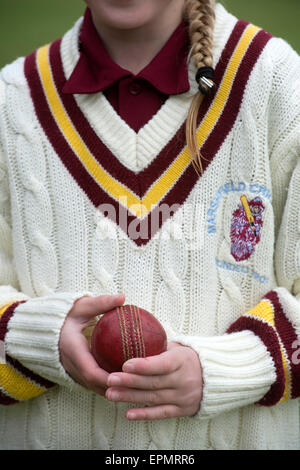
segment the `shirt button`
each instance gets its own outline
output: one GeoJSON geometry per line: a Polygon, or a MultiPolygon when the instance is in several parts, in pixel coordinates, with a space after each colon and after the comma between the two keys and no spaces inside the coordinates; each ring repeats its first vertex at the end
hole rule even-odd
{"type": "Polygon", "coordinates": [[[134,81],[130,83],[129,87],[129,91],[131,95],[135,96],[140,94],[142,90],[141,84],[137,82],[134,81]]]}

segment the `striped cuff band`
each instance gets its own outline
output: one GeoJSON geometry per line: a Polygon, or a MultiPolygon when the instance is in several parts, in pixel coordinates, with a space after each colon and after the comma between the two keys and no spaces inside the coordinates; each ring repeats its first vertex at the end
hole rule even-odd
{"type": "Polygon", "coordinates": [[[249,311],[230,326],[227,332],[230,333],[246,330],[250,330],[262,340],[269,352],[274,362],[276,370],[276,381],[271,387],[267,394],[257,403],[264,406],[272,406],[300,396],[299,380],[300,376],[300,361],[296,361],[295,347],[299,342],[294,326],[284,311],[277,291],[270,291],[262,300],[258,305],[249,311]]]}
{"type": "MultiPolygon", "coordinates": [[[[7,355],[4,356],[0,366],[0,404],[5,405],[11,405],[37,396],[43,393],[50,388],[56,385],[49,381],[44,379],[23,366],[20,362],[7,355]]],[[[0,309],[0,339],[5,345],[5,339],[10,318],[12,317],[17,306],[27,301],[18,301],[7,304],[0,309]]]]}

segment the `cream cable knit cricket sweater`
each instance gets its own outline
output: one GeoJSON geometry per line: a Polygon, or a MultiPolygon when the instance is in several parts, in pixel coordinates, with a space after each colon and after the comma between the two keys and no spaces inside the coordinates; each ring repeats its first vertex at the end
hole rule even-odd
{"type": "MultiPolygon", "coordinates": [[[[35,397],[10,406],[0,406],[0,449],[299,449],[299,415],[297,393],[300,379],[287,344],[287,337],[280,325],[288,319],[288,327],[300,338],[300,162],[300,58],[284,41],[267,36],[241,24],[218,4],[214,44],[214,60],[220,76],[219,93],[205,113],[199,139],[210,162],[198,181],[185,163],[185,152],[175,146],[178,131],[184,123],[191,98],[195,91],[194,70],[191,64],[191,89],[188,93],[170,98],[154,118],[136,135],[117,115],[102,94],[74,96],[74,102],[64,101],[57,85],[62,71],[69,77],[79,57],[77,42],[81,20],[50,50],[51,65],[47,64],[48,51],[44,48],[35,58],[38,68],[34,71],[31,60],[20,59],[2,70],[0,83],[1,131],[0,188],[0,308],[20,300],[9,319],[5,339],[7,354],[33,373],[58,385],[35,397]],[[58,339],[63,322],[76,299],[82,296],[126,292],[126,303],[133,303],[153,312],[166,328],[169,339],[193,347],[199,354],[204,374],[204,396],[200,411],[196,417],[149,422],[127,422],[124,416],[127,405],[111,403],[74,383],[59,363],[58,339]],[[133,221],[148,220],[151,210],[162,201],[179,204],[173,217],[167,217],[146,242],[133,224],[127,232],[120,222],[104,217],[101,202],[114,204],[120,186],[126,197],[121,203],[133,221]],[[143,218],[133,203],[143,201],[143,218]],[[51,140],[51,130],[56,133],[56,125],[64,129],[51,140]],[[281,402],[275,406],[260,406],[276,400],[281,402]],[[269,344],[274,335],[277,347],[269,344]],[[92,139],[98,144],[89,148],[92,139]],[[49,105],[49,115],[43,112],[49,105]]],[[[2,384],[3,396],[9,396],[9,384],[2,384]]]]}

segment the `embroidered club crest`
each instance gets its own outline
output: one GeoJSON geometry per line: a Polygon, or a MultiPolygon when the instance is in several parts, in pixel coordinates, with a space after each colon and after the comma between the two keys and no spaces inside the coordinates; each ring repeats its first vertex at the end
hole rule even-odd
{"type": "Polygon", "coordinates": [[[233,214],[231,226],[231,253],[235,260],[239,262],[249,259],[260,240],[260,234],[263,223],[262,215],[265,208],[260,197],[257,197],[248,202],[246,196],[241,196],[241,203],[233,214]]]}

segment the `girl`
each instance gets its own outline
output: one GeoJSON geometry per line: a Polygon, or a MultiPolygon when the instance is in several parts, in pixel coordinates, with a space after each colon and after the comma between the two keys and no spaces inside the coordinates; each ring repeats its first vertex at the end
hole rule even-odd
{"type": "Polygon", "coordinates": [[[299,424],[298,401],[300,386],[298,349],[300,332],[299,202],[300,62],[298,55],[283,41],[246,22],[239,21],[212,0],[87,0],[87,12],[63,38],[4,68],[1,73],[1,234],[0,340],[5,344],[5,357],[0,366],[1,448],[55,449],[299,449],[299,424]],[[128,360],[120,373],[109,374],[97,366],[89,350],[87,329],[98,315],[126,302],[153,312],[168,332],[168,351],[158,356],[128,360]]]}

